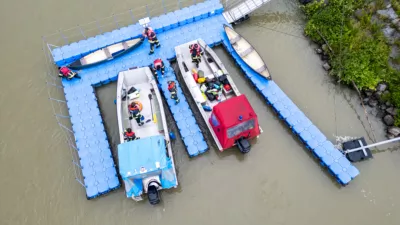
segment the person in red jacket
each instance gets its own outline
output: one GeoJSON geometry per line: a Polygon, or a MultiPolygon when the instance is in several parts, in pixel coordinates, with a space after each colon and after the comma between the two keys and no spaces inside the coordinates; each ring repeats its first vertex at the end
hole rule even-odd
{"type": "Polygon", "coordinates": [[[190,53],[193,54],[191,53],[195,52],[197,56],[197,54],[201,55],[199,54],[203,55],[204,53],[202,49],[199,44],[195,43],[197,44],[193,44],[189,45],[190,53]]]}
{"type": "Polygon", "coordinates": [[[136,136],[134,132],[133,132],[131,128],[129,128],[125,130],[124,135],[124,140],[131,141],[135,140],[140,139],[140,138],[136,136]]]}
{"type": "Polygon", "coordinates": [[[199,64],[201,61],[201,55],[203,55],[204,54],[200,46],[198,45],[200,44],[191,44],[189,47],[192,60],[193,63],[195,63],[197,68],[198,68],[199,64]]]}
{"type": "Polygon", "coordinates": [[[168,81],[168,91],[169,89],[171,99],[175,100],[175,104],[177,104],[181,101],[180,100],[177,95],[177,90],[175,81],[168,81]]]}
{"type": "Polygon", "coordinates": [[[141,126],[145,123],[142,122],[142,118],[143,116],[141,115],[139,106],[134,102],[132,102],[129,106],[128,108],[130,115],[129,119],[132,120],[134,118],[138,124],[140,126],[141,126]]]}
{"type": "Polygon", "coordinates": [[[143,36],[144,38],[148,38],[148,42],[150,43],[150,50],[149,55],[153,54],[154,52],[154,46],[155,44],[156,48],[160,47],[160,45],[159,41],[156,36],[156,34],[151,27],[145,27],[144,31],[143,32],[143,36]]]}
{"type": "Polygon", "coordinates": [[[163,76],[165,72],[165,67],[163,62],[160,58],[156,58],[158,59],[154,60],[152,69],[155,76],[157,76],[157,71],[160,71],[160,69],[163,76]]]}
{"type": "Polygon", "coordinates": [[[58,67],[59,71],[59,76],[61,77],[68,78],[66,79],[70,80],[75,77],[76,78],[80,79],[81,77],[75,72],[74,72],[67,67],[63,66],[65,67],[58,67]]]}

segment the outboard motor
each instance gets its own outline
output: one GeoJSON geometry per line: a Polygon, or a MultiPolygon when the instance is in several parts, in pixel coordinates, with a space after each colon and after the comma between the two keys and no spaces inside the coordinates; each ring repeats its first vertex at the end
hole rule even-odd
{"type": "Polygon", "coordinates": [[[251,150],[251,146],[248,140],[244,137],[240,137],[237,141],[236,139],[236,143],[240,151],[240,152],[244,154],[249,152],[251,150]]]}
{"type": "Polygon", "coordinates": [[[154,180],[149,182],[147,192],[149,202],[151,205],[155,205],[159,203],[160,203],[161,200],[160,195],[158,189],[161,185],[158,181],[154,180]]]}

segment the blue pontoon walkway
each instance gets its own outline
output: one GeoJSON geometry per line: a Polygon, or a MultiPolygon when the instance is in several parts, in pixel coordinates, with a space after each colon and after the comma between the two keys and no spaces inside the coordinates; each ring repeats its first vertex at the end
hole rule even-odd
{"type": "MultiPolygon", "coordinates": [[[[149,46],[147,42],[138,48],[122,57],[100,65],[80,71],[81,80],[63,81],[64,90],[76,140],[83,173],[87,197],[93,198],[106,193],[120,186],[98,106],[93,87],[97,87],[117,80],[117,74],[132,67],[141,67],[150,65],[157,58],[162,58],[166,64],[166,73],[164,77],[159,77],[160,86],[166,98],[169,99],[169,94],[166,89],[167,81],[172,79],[176,80],[173,70],[165,59],[171,60],[175,58],[174,47],[200,37],[211,47],[222,43],[223,39],[226,48],[258,90],[292,129],[318,158],[341,184],[346,184],[359,174],[358,170],[343,156],[293,103],[273,81],[267,81],[256,74],[242,62],[229,45],[224,34],[223,24],[228,24],[221,14],[223,10],[222,5],[216,0],[211,0],[151,19],[151,25],[156,31],[162,47],[156,50],[154,55],[148,56],[149,46]]],[[[111,44],[141,36],[142,28],[138,23],[123,28],[52,50],[52,54],[56,65],[65,65],[84,55],[111,44]]],[[[176,106],[171,100],[167,100],[190,156],[205,152],[208,147],[184,97],[179,87],[181,102],[176,106]]]]}
{"type": "MultiPolygon", "coordinates": [[[[114,163],[95,95],[94,88],[117,80],[118,73],[133,67],[142,67],[150,65],[157,58],[161,58],[165,61],[166,71],[165,76],[158,78],[160,86],[175,119],[189,155],[195,156],[208,150],[208,146],[192,113],[179,85],[178,90],[180,101],[177,105],[169,98],[169,93],[167,89],[167,81],[172,80],[176,81],[176,77],[167,60],[174,59],[175,55],[174,47],[202,36],[211,47],[222,42],[222,36],[217,34],[222,33],[222,25],[225,21],[221,14],[223,10],[222,5],[216,0],[205,2],[151,19],[151,26],[157,31],[162,47],[156,50],[154,55],[148,56],[149,46],[147,41],[138,48],[122,57],[100,65],[79,71],[82,80],[63,81],[64,91],[76,141],[86,190],[87,198],[94,198],[120,187],[114,163]]],[[[111,32],[54,49],[52,53],[55,63],[60,66],[67,64],[84,55],[111,44],[141,36],[142,28],[138,23],[115,31],[111,32]]]]}
{"type": "Polygon", "coordinates": [[[347,185],[354,178],[359,175],[358,169],[352,165],[348,159],[337,149],[334,146],[325,136],[301,111],[288,97],[273,80],[268,80],[257,73],[246,64],[235,51],[232,47],[226,34],[223,34],[223,44],[226,49],[231,55],[237,64],[254,86],[259,93],[263,96],[266,101],[285,122],[307,147],[317,159],[319,159],[322,166],[326,166],[331,174],[335,177],[338,182],[343,185],[347,185]]]}

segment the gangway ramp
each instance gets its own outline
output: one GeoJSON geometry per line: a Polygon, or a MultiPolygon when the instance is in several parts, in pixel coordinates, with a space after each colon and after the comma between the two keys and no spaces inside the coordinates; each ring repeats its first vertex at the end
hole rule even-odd
{"type": "Polygon", "coordinates": [[[227,0],[227,4],[230,4],[230,9],[226,10],[223,14],[228,23],[234,23],[241,20],[245,19],[251,13],[266,3],[267,3],[272,0],[246,0],[244,1],[236,1],[232,3],[233,2],[229,3],[227,0]]]}

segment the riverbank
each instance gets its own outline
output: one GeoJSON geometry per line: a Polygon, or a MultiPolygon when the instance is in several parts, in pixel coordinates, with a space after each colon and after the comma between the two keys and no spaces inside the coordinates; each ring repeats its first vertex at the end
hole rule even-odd
{"type": "Polygon", "coordinates": [[[379,0],[374,1],[350,0],[332,0],[328,1],[320,0],[298,0],[303,4],[301,8],[307,17],[307,23],[304,30],[305,35],[320,46],[316,51],[324,62],[323,67],[329,75],[334,76],[338,83],[344,83],[359,92],[361,104],[366,107],[371,107],[375,113],[373,114],[377,119],[381,119],[386,126],[387,138],[394,138],[400,136],[400,117],[398,109],[400,105],[400,0],[387,1],[379,0]]]}

